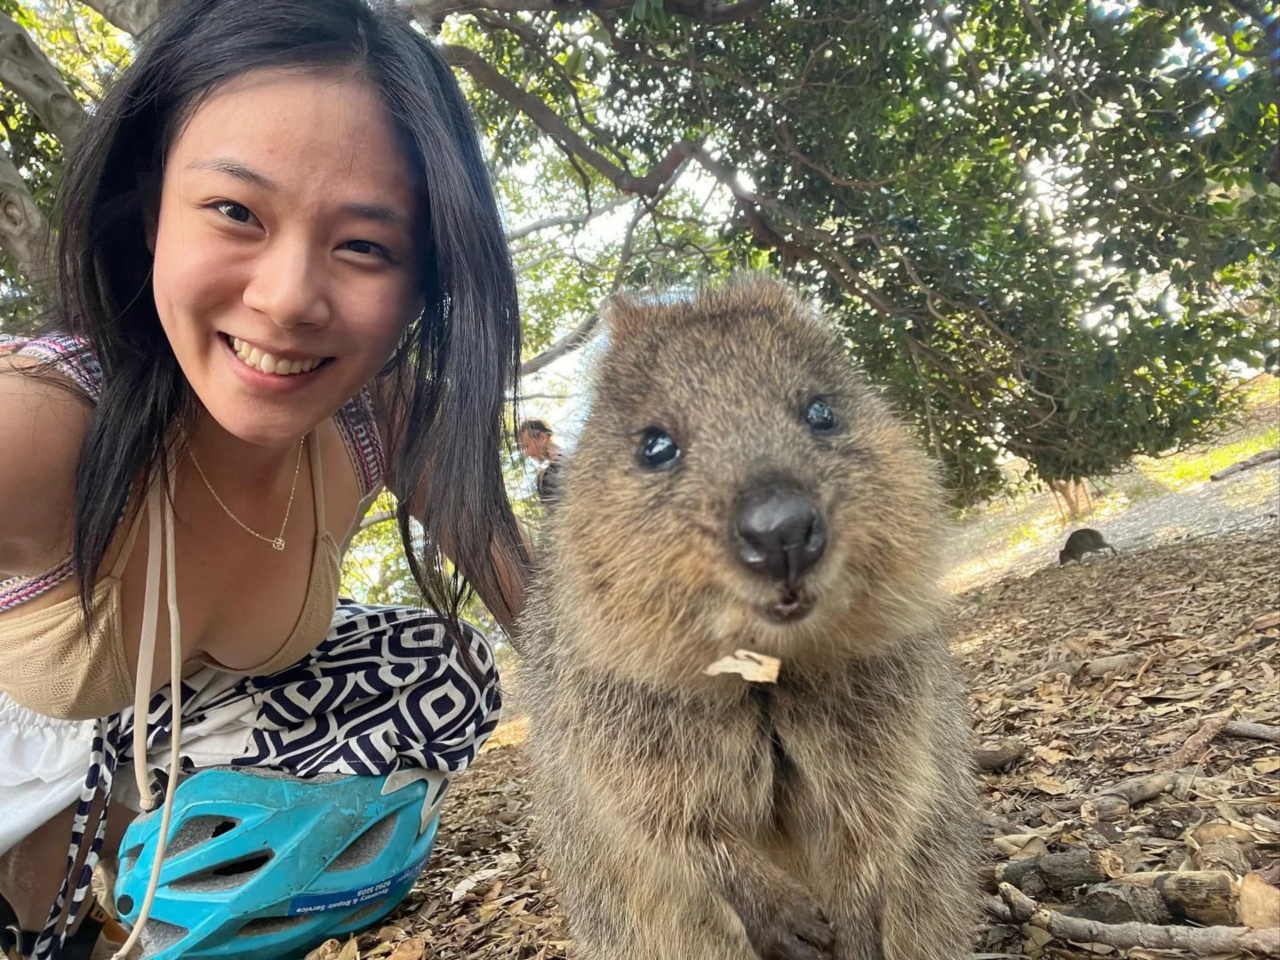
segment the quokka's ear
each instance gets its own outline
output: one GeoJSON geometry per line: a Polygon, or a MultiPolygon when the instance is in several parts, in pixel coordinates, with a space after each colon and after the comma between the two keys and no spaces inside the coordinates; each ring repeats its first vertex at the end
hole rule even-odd
{"type": "Polygon", "coordinates": [[[635,294],[619,292],[606,299],[601,308],[602,317],[608,329],[610,338],[615,341],[625,341],[643,332],[653,322],[654,310],[652,304],[645,305],[635,294]]]}
{"type": "Polygon", "coordinates": [[[766,312],[781,317],[792,316],[803,322],[826,326],[826,321],[820,304],[803,294],[792,285],[765,271],[741,271],[734,275],[720,296],[723,303],[742,312],[766,312]]]}

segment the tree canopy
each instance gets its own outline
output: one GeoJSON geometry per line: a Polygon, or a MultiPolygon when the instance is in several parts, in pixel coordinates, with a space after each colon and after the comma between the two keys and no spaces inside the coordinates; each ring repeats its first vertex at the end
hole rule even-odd
{"type": "MultiPolygon", "coordinates": [[[[1280,294],[1280,173],[1275,72],[1280,55],[1280,24],[1248,0],[1018,0],[419,0],[403,4],[454,66],[472,101],[510,223],[526,319],[526,372],[534,372],[584,341],[601,297],[617,287],[694,282],[748,266],[778,268],[826,302],[846,332],[848,347],[918,425],[958,502],[974,502],[1007,483],[1001,460],[1015,454],[1042,480],[1105,474],[1139,453],[1156,453],[1203,438],[1231,410],[1234,371],[1276,363],[1280,294]]],[[[92,0],[88,3],[0,1],[0,95],[6,150],[0,153],[0,290],[12,306],[5,327],[23,323],[40,282],[40,240],[61,155],[107,72],[126,55],[122,39],[101,18],[132,34],[153,19],[162,0],[92,0]]]]}

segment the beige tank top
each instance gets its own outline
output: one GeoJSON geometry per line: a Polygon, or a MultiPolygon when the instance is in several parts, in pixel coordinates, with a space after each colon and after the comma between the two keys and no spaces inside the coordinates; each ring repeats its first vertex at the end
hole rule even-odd
{"type": "MultiPolygon", "coordinates": [[[[100,579],[93,591],[94,628],[86,636],[77,596],[49,606],[0,619],[0,689],[21,705],[43,715],[70,720],[96,719],[116,713],[134,701],[135,687],[126,659],[122,626],[120,580],[146,511],[140,509],[119,556],[107,576],[100,579]]],[[[319,438],[314,430],[308,436],[317,533],[303,607],[288,638],[272,657],[249,670],[233,670],[200,653],[190,661],[239,675],[266,675],[292,665],[316,647],[327,633],[338,600],[341,552],[326,526],[319,438]]]]}

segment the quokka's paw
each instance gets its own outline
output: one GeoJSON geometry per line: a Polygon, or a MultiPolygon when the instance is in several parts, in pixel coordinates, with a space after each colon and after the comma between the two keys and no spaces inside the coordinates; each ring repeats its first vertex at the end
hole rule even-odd
{"type": "Polygon", "coordinates": [[[752,945],[762,960],[832,960],[836,941],[833,929],[820,908],[806,894],[796,894],[786,897],[765,913],[754,930],[748,925],[747,933],[752,945]]]}

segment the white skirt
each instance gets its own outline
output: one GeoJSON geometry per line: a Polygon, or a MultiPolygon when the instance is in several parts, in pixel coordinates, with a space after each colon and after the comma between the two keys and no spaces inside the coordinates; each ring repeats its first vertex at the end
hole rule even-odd
{"type": "MultiPolygon", "coordinates": [[[[8,695],[0,692],[0,855],[76,801],[80,795],[91,760],[91,748],[97,720],[67,721],[43,716],[13,701],[8,695]]],[[[196,723],[183,730],[182,753],[196,768],[226,765],[245,755],[250,744],[261,697],[249,696],[209,711],[196,723]]],[[[192,703],[184,705],[184,713],[195,710],[234,687],[240,678],[206,667],[184,680],[184,691],[197,690],[192,703]]],[[[129,764],[122,764],[117,773],[111,800],[140,813],[136,783],[129,764]]],[[[152,769],[167,769],[171,753],[166,749],[148,752],[148,766],[152,769]]]]}
{"type": "Polygon", "coordinates": [[[77,799],[89,761],[95,721],[64,721],[46,717],[22,707],[5,694],[0,693],[0,853],[4,852],[77,799]]]}

